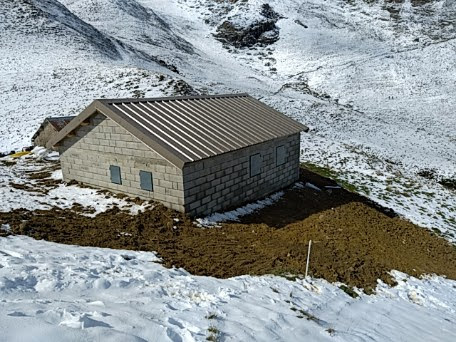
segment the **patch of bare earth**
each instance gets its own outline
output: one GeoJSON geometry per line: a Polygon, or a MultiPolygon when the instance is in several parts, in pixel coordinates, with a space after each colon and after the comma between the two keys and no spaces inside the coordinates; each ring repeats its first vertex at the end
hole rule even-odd
{"type": "Polygon", "coordinates": [[[456,247],[427,229],[422,228],[400,218],[362,197],[342,189],[324,188],[336,185],[331,181],[302,169],[301,182],[310,182],[323,190],[321,191],[305,187],[288,189],[277,203],[243,218],[240,223],[227,223],[218,228],[201,229],[195,226],[190,218],[159,205],[133,216],[126,212],[115,208],[91,218],[76,210],[55,208],[51,210],[32,211],[20,210],[0,214],[0,224],[10,224],[11,232],[2,234],[24,234],[32,237],[61,243],[135,250],[156,251],[162,258],[165,266],[183,267],[192,274],[213,276],[223,278],[247,274],[257,275],[268,274],[303,274],[305,270],[308,241],[313,241],[309,274],[333,282],[337,281],[364,289],[368,293],[376,286],[378,278],[393,285],[389,272],[394,269],[416,276],[434,273],[456,279],[456,247]]]}

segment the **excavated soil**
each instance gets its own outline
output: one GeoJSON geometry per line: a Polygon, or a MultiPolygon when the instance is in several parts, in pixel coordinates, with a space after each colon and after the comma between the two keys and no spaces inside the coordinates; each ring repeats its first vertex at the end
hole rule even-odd
{"type": "Polygon", "coordinates": [[[182,267],[193,274],[214,276],[223,278],[247,274],[301,275],[305,272],[308,241],[313,240],[310,262],[310,275],[333,282],[337,281],[364,289],[369,293],[380,279],[390,284],[394,283],[388,272],[393,269],[415,276],[434,273],[456,279],[456,247],[431,231],[417,226],[396,216],[393,212],[384,209],[362,197],[342,189],[324,187],[336,185],[331,181],[302,169],[301,182],[310,182],[323,190],[319,191],[306,187],[295,187],[287,190],[281,200],[274,204],[242,219],[241,223],[227,223],[218,228],[197,228],[190,218],[159,205],[135,216],[115,208],[91,218],[84,215],[79,208],[30,211],[16,210],[9,213],[0,213],[0,224],[10,223],[11,230],[0,234],[22,234],[55,242],[80,245],[150,251],[157,251],[166,267],[182,267]]]}

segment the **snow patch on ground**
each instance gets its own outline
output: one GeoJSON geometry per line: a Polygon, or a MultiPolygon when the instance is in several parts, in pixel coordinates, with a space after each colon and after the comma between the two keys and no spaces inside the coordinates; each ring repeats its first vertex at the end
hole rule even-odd
{"type": "MultiPolygon", "coordinates": [[[[130,203],[123,199],[115,197],[111,194],[103,194],[97,189],[80,187],[76,185],[70,185],[63,183],[62,175],[62,171],[58,169],[52,172],[49,179],[57,181],[62,181],[57,187],[50,189],[46,194],[39,191],[47,188],[36,184],[36,181],[27,179],[25,175],[26,172],[38,172],[43,169],[43,164],[39,162],[43,155],[53,155],[52,160],[59,157],[55,156],[56,152],[51,152],[41,153],[43,148],[36,148],[32,154],[16,159],[14,165],[8,165],[0,162],[0,211],[9,211],[20,208],[29,210],[44,209],[51,209],[52,207],[69,208],[76,204],[86,208],[90,208],[94,211],[87,215],[92,216],[116,206],[122,209],[128,209],[132,214],[136,214],[139,210],[143,210],[151,207],[151,204],[146,202],[140,205],[130,203]],[[11,184],[26,185],[37,191],[31,191],[12,187],[11,184]],[[37,149],[40,153],[36,153],[37,149]]],[[[9,157],[1,158],[0,161],[11,161],[9,157]]]]}
{"type": "Polygon", "coordinates": [[[196,222],[199,227],[216,227],[220,223],[230,221],[239,221],[240,217],[250,214],[256,211],[277,202],[284,194],[283,190],[275,193],[270,196],[252,203],[247,204],[234,210],[221,213],[215,213],[203,218],[196,219],[196,222]]]}

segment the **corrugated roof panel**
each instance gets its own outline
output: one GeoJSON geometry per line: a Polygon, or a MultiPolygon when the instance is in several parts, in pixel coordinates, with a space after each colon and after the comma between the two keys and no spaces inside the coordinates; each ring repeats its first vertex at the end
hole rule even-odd
{"type": "Polygon", "coordinates": [[[63,117],[50,117],[46,118],[47,121],[58,131],[59,131],[65,127],[75,116],[67,116],[63,117]]]}
{"type": "MultiPolygon", "coordinates": [[[[182,117],[176,117],[175,113],[169,111],[165,108],[156,103],[144,102],[146,103],[138,103],[138,106],[143,106],[149,110],[163,116],[167,123],[187,138],[200,150],[204,153],[207,153],[211,155],[221,153],[222,151],[210,144],[209,144],[199,137],[193,133],[195,129],[191,122],[182,117]]],[[[205,134],[202,131],[201,134],[205,134]]]]}
{"type": "Polygon", "coordinates": [[[178,105],[182,105],[182,110],[187,110],[194,115],[206,121],[211,124],[214,130],[220,139],[222,139],[227,142],[228,146],[228,151],[231,150],[241,148],[249,144],[249,141],[244,140],[236,131],[236,130],[225,121],[221,120],[214,111],[209,111],[198,103],[193,103],[195,101],[185,100],[175,102],[178,105]]]}
{"type": "Polygon", "coordinates": [[[181,145],[189,151],[196,154],[200,158],[211,156],[211,151],[209,150],[193,137],[187,133],[187,130],[180,125],[170,120],[168,115],[156,108],[152,108],[145,103],[131,103],[130,106],[136,113],[145,115],[145,117],[150,118],[151,125],[159,126],[163,128],[163,132],[166,134],[168,129],[169,132],[168,137],[172,138],[171,133],[175,136],[175,138],[181,141],[181,145]]]}
{"type": "Polygon", "coordinates": [[[257,141],[268,140],[268,136],[257,127],[252,127],[252,121],[247,117],[242,117],[246,115],[232,107],[227,106],[221,102],[225,99],[219,99],[218,101],[202,100],[200,105],[204,107],[209,111],[218,114],[218,119],[225,122],[228,127],[232,127],[234,131],[238,136],[242,138],[249,144],[255,144],[257,141]]]}
{"type": "MultiPolygon", "coordinates": [[[[175,116],[177,121],[181,120],[184,125],[194,134],[199,131],[199,138],[203,139],[215,149],[217,150],[217,153],[223,153],[228,150],[229,150],[229,146],[224,142],[220,141],[213,129],[208,122],[200,119],[194,115],[190,115],[185,111],[176,111],[175,106],[169,106],[167,102],[157,102],[152,104],[161,108],[166,111],[168,111],[174,118],[175,116]]],[[[149,101],[148,104],[151,104],[149,101]]]]}
{"type": "Polygon", "coordinates": [[[192,153],[188,153],[189,151],[184,145],[165,131],[160,127],[156,125],[151,124],[150,121],[146,120],[141,116],[139,116],[134,112],[130,110],[126,104],[118,103],[120,104],[113,104],[113,107],[126,117],[135,123],[141,128],[145,129],[150,134],[152,139],[158,139],[163,144],[168,146],[190,161],[196,160],[200,158],[192,153]]]}
{"type": "Polygon", "coordinates": [[[249,131],[257,132],[258,136],[258,139],[264,139],[268,140],[274,136],[278,136],[272,131],[276,128],[272,127],[270,123],[265,123],[263,118],[261,114],[254,108],[245,108],[240,105],[241,98],[236,101],[230,101],[230,99],[221,99],[220,105],[222,105],[226,108],[230,108],[230,112],[237,113],[238,120],[244,122],[249,131]]]}

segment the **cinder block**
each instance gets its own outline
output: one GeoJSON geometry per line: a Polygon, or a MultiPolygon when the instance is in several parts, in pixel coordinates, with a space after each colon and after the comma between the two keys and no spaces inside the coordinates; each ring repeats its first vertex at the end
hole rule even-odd
{"type": "Polygon", "coordinates": [[[233,169],[234,172],[239,171],[243,168],[242,164],[238,164],[234,166],[233,169]]]}
{"type": "Polygon", "coordinates": [[[214,187],[211,187],[205,191],[205,195],[211,195],[216,191],[214,187]]]}
{"type": "Polygon", "coordinates": [[[189,204],[189,210],[193,210],[201,206],[201,201],[199,200],[194,202],[193,202],[189,204]]]}
{"type": "Polygon", "coordinates": [[[172,209],[177,211],[180,212],[185,212],[185,209],[183,205],[181,204],[176,204],[172,203],[171,206],[172,209]]]}
{"type": "Polygon", "coordinates": [[[159,184],[160,186],[165,188],[172,189],[172,182],[164,180],[159,180],[159,184]]]}
{"type": "Polygon", "coordinates": [[[126,148],[127,144],[125,141],[121,140],[116,140],[116,146],[122,148],[126,148]]]}
{"type": "Polygon", "coordinates": [[[234,184],[234,180],[232,179],[228,181],[225,183],[226,188],[227,187],[228,188],[233,186],[234,184]]]}
{"type": "Polygon", "coordinates": [[[141,148],[137,145],[139,145],[138,143],[134,142],[127,141],[126,143],[126,147],[130,149],[134,149],[138,150],[141,148]]]}
{"type": "Polygon", "coordinates": [[[211,201],[207,203],[207,205],[208,209],[212,209],[217,205],[217,201],[215,200],[211,200],[211,201]]]}
{"type": "Polygon", "coordinates": [[[177,198],[183,198],[184,196],[183,192],[179,190],[176,190],[168,188],[166,190],[166,194],[177,198]]]}

